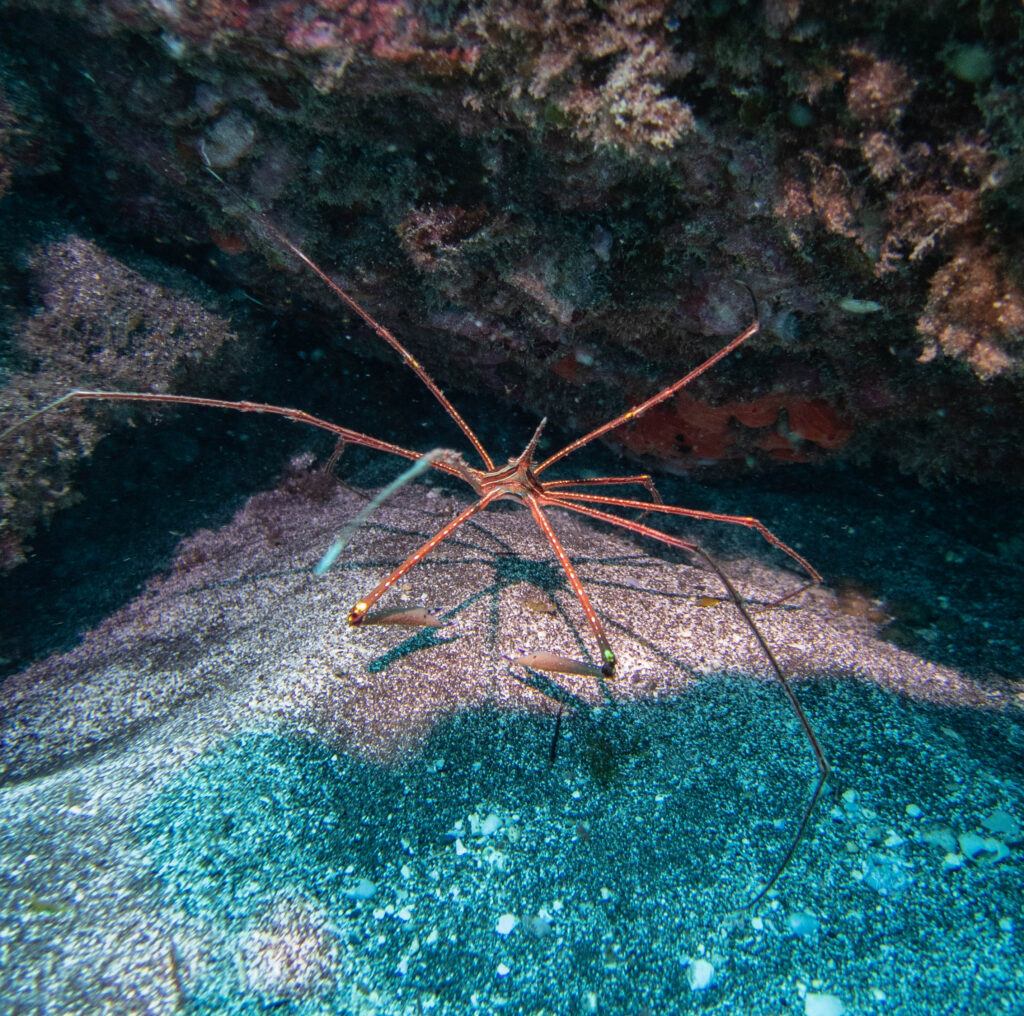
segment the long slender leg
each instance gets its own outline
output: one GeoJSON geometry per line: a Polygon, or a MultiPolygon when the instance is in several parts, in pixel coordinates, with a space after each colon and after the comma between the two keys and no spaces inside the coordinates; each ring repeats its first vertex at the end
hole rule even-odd
{"type": "Polygon", "coordinates": [[[563,501],[558,498],[544,499],[546,505],[565,508],[596,519],[618,525],[631,531],[649,537],[665,544],[697,553],[716,573],[771,666],[807,739],[819,770],[819,777],[790,846],[769,879],[747,905],[748,909],[756,905],[775,884],[790,862],[808,825],[811,816],[824,790],[831,768],[814,731],[782,668],[769,644],[754,621],[743,599],[729,578],[713,558],[699,546],[644,525],[575,503],[563,501]]]}
{"type": "MultiPolygon", "coordinates": [[[[558,480],[542,484],[546,492],[555,489],[570,494],[574,492],[561,490],[568,486],[587,486],[602,485],[606,486],[636,484],[644,486],[650,495],[652,504],[662,505],[664,502],[650,475],[644,474],[639,474],[631,476],[613,476],[586,478],[571,480],[558,480]]],[[[648,515],[649,507],[645,507],[637,517],[638,522],[648,515]]]]}
{"type": "MultiPolygon", "coordinates": [[[[773,603],[777,605],[790,599],[822,581],[822,577],[804,557],[785,543],[756,518],[683,508],[660,503],[650,504],[632,499],[618,498],[560,490],[556,496],[562,502],[584,502],[590,504],[597,504],[669,514],[691,518],[739,525],[755,530],[771,545],[782,551],[801,566],[812,579],[773,603]]],[[[618,519],[619,524],[627,525],[626,520],[618,519]]],[[[546,484],[547,489],[552,485],[546,484]]]]}
{"type": "Polygon", "coordinates": [[[352,607],[348,616],[348,624],[354,626],[361,624],[367,612],[380,597],[461,525],[502,495],[498,491],[485,495],[454,518],[382,580],[371,592],[352,607]]]}
{"type": "Polygon", "coordinates": [[[664,503],[654,484],[653,478],[648,474],[637,474],[630,476],[606,476],[548,481],[543,484],[545,490],[561,489],[566,487],[589,486],[603,486],[626,485],[634,484],[643,486],[651,496],[653,502],[659,504],[664,503]]]}
{"type": "Polygon", "coordinates": [[[588,623],[598,643],[602,660],[601,672],[607,677],[613,676],[616,660],[602,626],[570,560],[536,498],[529,496],[526,500],[537,522],[554,550],[556,557],[565,573],[574,592],[582,607],[588,623]]]}
{"type": "Polygon", "coordinates": [[[270,233],[279,243],[285,247],[324,283],[346,306],[360,317],[377,335],[400,355],[403,361],[419,378],[469,440],[489,470],[494,469],[494,463],[473,431],[426,371],[389,329],[380,324],[352,297],[343,289],[300,248],[283,233],[269,222],[266,217],[216,173],[207,160],[207,169],[224,187],[249,208],[247,215],[270,233]]]}
{"type": "MultiPolygon", "coordinates": [[[[251,413],[281,416],[294,422],[308,425],[336,435],[347,442],[413,460],[421,458],[423,453],[401,447],[338,425],[300,410],[268,404],[171,394],[111,391],[75,390],[40,408],[0,433],[0,440],[31,421],[66,403],[79,400],[201,406],[251,413]]],[[[434,468],[471,482],[467,477],[467,467],[454,465],[443,460],[432,463],[434,468]]]]}
{"type": "Polygon", "coordinates": [[[690,383],[759,331],[759,323],[756,319],[750,326],[710,357],[679,380],[663,389],[647,400],[633,407],[617,417],[591,431],[548,458],[534,469],[534,474],[538,475],[552,464],[620,425],[641,415],[654,406],[666,400],[690,383]]]}
{"type": "Polygon", "coordinates": [[[819,776],[790,846],[769,878],[744,909],[752,908],[765,896],[782,875],[793,856],[804,834],[813,812],[824,790],[831,768],[809,721],[769,644],[752,618],[744,601],[730,579],[713,558],[698,545],[695,550],[715,572],[727,590],[731,599],[757,641],[775,673],[808,741],[819,770],[819,776]]]}

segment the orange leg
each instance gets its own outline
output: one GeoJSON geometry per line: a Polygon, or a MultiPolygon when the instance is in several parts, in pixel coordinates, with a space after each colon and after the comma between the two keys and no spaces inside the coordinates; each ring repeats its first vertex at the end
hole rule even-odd
{"type": "Polygon", "coordinates": [[[559,563],[564,571],[574,592],[582,607],[587,621],[598,643],[602,660],[601,671],[607,677],[613,676],[616,663],[615,655],[609,643],[599,619],[579,579],[574,567],[536,499],[530,496],[527,502],[536,521],[546,536],[554,551],[559,563]]]}
{"type": "MultiPolygon", "coordinates": [[[[756,518],[732,515],[677,507],[661,503],[649,504],[640,501],[559,490],[557,497],[564,504],[580,502],[626,508],[634,508],[649,512],[663,513],[698,519],[739,525],[755,530],[771,545],[782,551],[801,566],[812,579],[773,603],[779,605],[822,581],[821,576],[805,558],[775,535],[756,518]]],[[[609,515],[619,524],[629,528],[628,520],[609,515]]],[[[693,544],[689,549],[698,549],[693,544]]]]}
{"type": "Polygon", "coordinates": [[[765,896],[786,869],[801,840],[816,806],[824,791],[831,769],[814,731],[775,654],[753,619],[743,599],[731,580],[712,557],[699,546],[644,525],[575,503],[552,499],[544,501],[549,505],[565,508],[595,519],[613,524],[668,545],[696,553],[713,569],[725,587],[730,598],[767,659],[784,692],[810,746],[819,770],[819,776],[794,838],[782,860],[771,876],[744,909],[752,908],[765,896]]]}
{"type": "Polygon", "coordinates": [[[361,624],[367,612],[380,597],[461,525],[486,507],[501,495],[498,491],[483,497],[454,518],[382,580],[371,592],[352,607],[348,616],[348,625],[355,626],[361,624]]]}

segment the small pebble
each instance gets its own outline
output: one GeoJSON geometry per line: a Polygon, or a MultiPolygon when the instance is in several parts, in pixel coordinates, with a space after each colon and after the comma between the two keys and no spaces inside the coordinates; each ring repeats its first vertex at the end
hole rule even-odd
{"type": "Polygon", "coordinates": [[[958,835],[958,844],[962,853],[972,861],[979,864],[988,864],[1000,861],[1009,856],[1010,850],[1003,842],[993,837],[984,837],[972,832],[968,832],[958,835]]]}
{"type": "Polygon", "coordinates": [[[500,917],[495,926],[495,931],[502,936],[507,936],[516,926],[519,922],[517,917],[510,913],[506,913],[500,917]]]}
{"type": "Polygon", "coordinates": [[[922,841],[931,845],[936,846],[948,853],[956,853],[957,845],[956,837],[952,830],[947,827],[933,827],[923,830],[920,835],[922,841]]]}
{"type": "Polygon", "coordinates": [[[229,168],[235,165],[250,152],[255,141],[255,127],[240,111],[234,110],[219,119],[209,128],[204,137],[201,152],[208,164],[215,170],[229,168]]]}
{"type": "Polygon", "coordinates": [[[816,933],[819,928],[819,921],[814,915],[806,912],[797,912],[787,915],[787,925],[792,933],[800,937],[807,937],[816,933]]]}
{"type": "Polygon", "coordinates": [[[805,1016],[842,1016],[846,1011],[845,1007],[839,998],[833,994],[811,992],[805,996],[805,1016]]]}
{"type": "Polygon", "coordinates": [[[375,883],[365,878],[360,878],[352,888],[345,890],[344,895],[350,899],[357,900],[367,900],[371,898],[375,895],[377,888],[375,883]]]}
{"type": "Polygon", "coordinates": [[[1002,809],[996,809],[992,813],[982,820],[981,824],[991,833],[1004,837],[1011,841],[1020,836],[1021,830],[1019,823],[1012,815],[1002,809]]]}
{"type": "Polygon", "coordinates": [[[552,925],[549,917],[542,912],[536,916],[529,918],[526,923],[527,928],[536,938],[542,938],[550,934],[552,930],[552,925]]]}
{"type": "Polygon", "coordinates": [[[962,46],[955,50],[952,56],[948,61],[950,69],[955,76],[966,82],[973,84],[981,84],[993,75],[995,67],[995,63],[990,53],[980,44],[962,46]]]}
{"type": "Polygon", "coordinates": [[[701,991],[707,989],[712,982],[715,971],[714,966],[708,961],[702,958],[695,960],[691,963],[687,972],[687,979],[692,991],[701,991]]]}
{"type": "Polygon", "coordinates": [[[943,870],[948,871],[956,870],[963,867],[964,859],[962,855],[950,852],[944,856],[942,863],[943,870]]]}

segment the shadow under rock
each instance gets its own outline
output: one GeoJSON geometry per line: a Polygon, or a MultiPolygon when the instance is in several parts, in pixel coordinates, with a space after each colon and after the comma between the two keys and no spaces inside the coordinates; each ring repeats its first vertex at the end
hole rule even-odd
{"type": "MultiPolygon", "coordinates": [[[[889,470],[800,466],[751,479],[724,478],[707,487],[689,482],[676,494],[677,478],[658,482],[664,496],[673,503],[758,517],[821,570],[827,587],[854,591],[857,604],[878,601],[886,619],[882,638],[932,663],[954,667],[974,679],[1001,678],[1024,683],[1020,663],[1024,625],[1024,501],[1011,490],[967,485],[946,489],[928,489],[889,470]]],[[[728,554],[731,541],[742,541],[743,553],[765,554],[758,538],[734,532],[722,534],[710,532],[704,545],[728,554]]]]}
{"type": "Polygon", "coordinates": [[[146,580],[169,565],[181,537],[202,527],[217,527],[226,523],[254,489],[271,485],[279,471],[288,433],[281,435],[263,421],[233,420],[229,437],[222,420],[207,416],[122,428],[101,442],[72,481],[81,495],[78,505],[57,514],[34,538],[31,559],[0,580],[0,676],[16,672],[38,658],[73,647],[81,635],[135,597],[146,580]],[[248,454],[247,447],[260,448],[259,455],[248,454]]]}

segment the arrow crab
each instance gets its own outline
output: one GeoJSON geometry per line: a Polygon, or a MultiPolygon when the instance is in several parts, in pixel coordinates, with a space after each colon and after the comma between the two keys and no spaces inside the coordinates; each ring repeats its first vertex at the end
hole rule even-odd
{"type": "MultiPolygon", "coordinates": [[[[0,442],[25,423],[75,401],[96,401],[196,406],[277,416],[333,434],[341,447],[345,442],[413,461],[414,467],[370,503],[321,561],[316,570],[325,572],[336,558],[348,533],[398,484],[429,468],[466,482],[476,497],[349,608],[347,623],[353,627],[396,619],[370,613],[373,607],[415,566],[472,518],[499,500],[513,500],[527,509],[543,535],[580,606],[597,651],[597,667],[542,650],[514,661],[520,665],[548,672],[584,674],[607,682],[615,679],[617,659],[600,618],[571,559],[552,526],[546,509],[567,510],[695,556],[715,575],[778,680],[814,756],[819,774],[794,836],[780,863],[747,906],[753,906],[770,890],[788,866],[824,790],[831,769],[814,730],[779,661],[734,583],[709,553],[697,545],[640,520],[649,515],[662,515],[733,524],[753,530],[799,565],[809,579],[768,606],[775,606],[795,597],[822,580],[812,565],[756,518],[678,507],[664,503],[648,474],[547,479],[549,469],[578,450],[668,400],[757,334],[759,327],[755,302],[753,322],[699,365],[652,396],[538,461],[538,446],[546,420],[540,422],[521,454],[497,464],[476,434],[425,369],[390,330],[380,323],[298,246],[258,212],[249,212],[250,219],[300,262],[403,360],[466,438],[476,460],[471,463],[458,452],[438,448],[426,455],[293,408],[256,402],[150,392],[77,389],[66,393],[0,434],[0,442]],[[597,492],[642,487],[648,498],[597,492]],[[614,510],[642,513],[638,518],[626,518],[614,510]]],[[[433,614],[405,611],[402,624],[437,624],[433,614]]]]}

